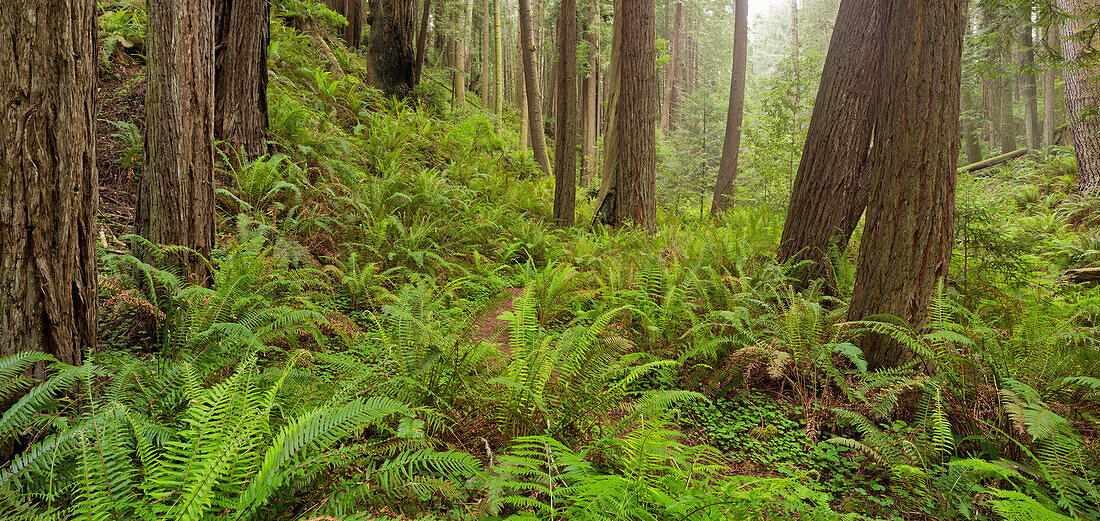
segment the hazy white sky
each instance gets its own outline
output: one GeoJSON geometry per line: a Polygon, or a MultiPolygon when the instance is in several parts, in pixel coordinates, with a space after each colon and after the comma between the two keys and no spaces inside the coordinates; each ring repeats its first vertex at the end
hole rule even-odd
{"type": "Polygon", "coordinates": [[[789,0],[748,0],[749,14],[750,25],[758,14],[765,14],[771,7],[782,4],[786,4],[789,5],[789,0]]]}

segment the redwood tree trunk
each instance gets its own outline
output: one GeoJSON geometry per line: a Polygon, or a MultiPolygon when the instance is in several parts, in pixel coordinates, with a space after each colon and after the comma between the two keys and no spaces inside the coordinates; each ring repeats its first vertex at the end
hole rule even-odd
{"type": "Polygon", "coordinates": [[[790,202],[779,250],[779,260],[784,263],[807,260],[813,262],[794,275],[806,283],[814,279],[827,278],[832,290],[836,290],[827,256],[831,244],[841,251],[846,247],[866,205],[866,167],[881,93],[879,71],[883,43],[881,28],[876,9],[877,0],[843,0],[831,39],[798,170],[793,184],[790,202]]]}
{"type": "MultiPolygon", "coordinates": [[[[898,316],[919,328],[926,323],[930,297],[938,281],[947,276],[953,244],[956,170],[959,147],[959,112],[962,40],[965,0],[895,0],[882,5],[885,45],[882,64],[882,82],[892,87],[884,90],[876,122],[876,135],[870,158],[870,187],[865,230],[862,239],[854,293],[848,313],[853,320],[883,313],[898,316]]],[[[911,360],[912,354],[896,343],[876,334],[865,337],[861,346],[870,369],[897,366],[911,360]]]]}
{"type": "Polygon", "coordinates": [[[717,215],[730,207],[733,190],[733,184],[736,178],[741,135],[741,129],[744,113],[744,98],[747,70],[747,0],[736,0],[734,9],[735,25],[733,60],[730,94],[723,151],[718,170],[710,214],[717,215]]]}
{"type": "Polygon", "coordinates": [[[140,179],[136,213],[136,232],[154,244],[178,245],[194,250],[198,255],[174,256],[170,263],[185,271],[194,284],[208,284],[211,277],[205,261],[210,256],[214,235],[213,134],[214,126],[214,34],[213,3],[201,0],[148,0],[146,123],[145,148],[146,170],[140,179]]]}
{"type": "Polygon", "coordinates": [[[521,60],[523,66],[529,135],[533,152],[536,160],[543,172],[549,174],[551,170],[545,142],[545,135],[543,127],[542,100],[538,85],[538,74],[536,62],[536,50],[533,32],[532,19],[529,0],[519,0],[519,11],[520,33],[522,52],[521,60]]]}
{"type": "Polygon", "coordinates": [[[215,138],[226,142],[235,151],[251,161],[267,152],[267,49],[269,41],[270,5],[266,0],[217,0],[215,47],[215,138]]]}
{"type": "Polygon", "coordinates": [[[45,351],[66,364],[80,365],[83,353],[96,345],[98,287],[96,271],[95,216],[98,202],[96,160],[96,116],[95,89],[97,69],[96,3],[91,0],[25,0],[0,9],[0,64],[0,142],[4,143],[0,153],[0,357],[24,351],[45,351]]]}
{"type": "Polygon", "coordinates": [[[1100,103],[1100,85],[1096,84],[1097,69],[1092,57],[1086,56],[1087,50],[1083,40],[1089,37],[1088,33],[1093,27],[1094,20],[1089,20],[1084,15],[1091,4],[1090,0],[1057,0],[1057,7],[1070,16],[1061,25],[1062,53],[1065,58],[1064,80],[1068,122],[1073,137],[1078,169],[1078,184],[1081,191],[1094,191],[1100,189],[1100,117],[1097,113],[1097,108],[1100,103]]]}
{"type": "Polygon", "coordinates": [[[637,227],[650,232],[656,232],[655,174],[656,168],[656,106],[658,94],[656,69],[655,26],[655,0],[616,0],[611,55],[608,129],[605,135],[605,149],[601,188],[594,222],[619,227],[629,222],[637,227]]]}
{"type": "Polygon", "coordinates": [[[406,98],[415,84],[414,78],[415,56],[413,47],[415,32],[415,4],[413,0],[376,0],[370,34],[368,58],[368,67],[372,73],[372,81],[385,95],[400,98],[406,98]]]}
{"type": "Polygon", "coordinates": [[[576,0],[561,0],[559,22],[560,36],[558,58],[557,112],[555,138],[555,158],[554,171],[555,179],[554,220],[560,226],[573,226],[575,218],[577,132],[577,87],[576,76],[577,40],[577,23],[576,0]]]}

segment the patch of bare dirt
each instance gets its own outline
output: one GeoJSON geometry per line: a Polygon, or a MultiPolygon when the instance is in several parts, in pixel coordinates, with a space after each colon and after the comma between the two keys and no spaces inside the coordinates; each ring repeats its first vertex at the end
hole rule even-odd
{"type": "Polygon", "coordinates": [[[501,353],[507,358],[511,355],[510,344],[509,322],[501,319],[499,315],[515,311],[514,302],[523,292],[523,288],[507,288],[480,314],[471,330],[470,335],[474,341],[485,341],[500,344],[501,353]]]}

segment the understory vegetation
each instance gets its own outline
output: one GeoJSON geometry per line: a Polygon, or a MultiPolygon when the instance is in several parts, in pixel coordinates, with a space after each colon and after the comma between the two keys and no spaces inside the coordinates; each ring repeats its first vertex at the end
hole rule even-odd
{"type": "MultiPolygon", "coordinates": [[[[333,45],[342,74],[333,73],[311,36],[286,25],[275,2],[268,91],[272,153],[248,163],[223,155],[212,287],[195,286],[139,252],[173,253],[114,226],[117,215],[102,215],[101,347],[76,368],[31,351],[0,359],[0,444],[9,461],[0,469],[0,517],[7,519],[458,519],[691,520],[718,519],[1099,519],[1100,506],[1100,290],[1060,279],[1066,269],[1100,267],[1100,197],[1077,195],[1073,154],[1059,147],[980,174],[959,176],[953,271],[933,298],[931,326],[917,330],[899,320],[845,321],[859,236],[831,258],[841,295],[791,286],[792,266],[774,262],[785,214],[777,198],[739,204],[716,220],[703,215],[690,195],[661,202],[657,233],[551,226],[552,185],[520,143],[518,113],[499,119],[472,103],[455,112],[445,101],[446,78],[425,78],[412,102],[389,101],[366,85],[364,55],[333,45]],[[917,361],[899,369],[869,371],[857,344],[869,333],[889,335],[918,354],[917,361]]],[[[124,103],[141,84],[141,73],[124,67],[142,37],[140,8],[111,4],[101,19],[102,71],[117,89],[103,93],[107,105],[124,103]]],[[[99,127],[113,144],[111,181],[127,187],[143,155],[136,121],[108,120],[99,127]]],[[[592,221],[592,199],[580,197],[577,222],[592,221]]],[[[689,159],[661,157],[666,166],[689,159]]]]}

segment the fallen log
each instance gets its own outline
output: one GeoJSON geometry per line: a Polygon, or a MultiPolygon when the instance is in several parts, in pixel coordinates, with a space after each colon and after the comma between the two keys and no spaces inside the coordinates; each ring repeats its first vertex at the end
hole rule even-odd
{"type": "Polygon", "coordinates": [[[1095,285],[1100,282],[1100,268],[1095,267],[1091,268],[1083,268],[1066,270],[1060,278],[1062,280],[1073,283],[1082,284],[1095,285]]]}
{"type": "Polygon", "coordinates": [[[996,156],[968,165],[958,168],[958,173],[962,174],[971,173],[995,166],[1023,156],[1030,152],[1030,149],[1022,148],[1008,153],[996,156]]]}

